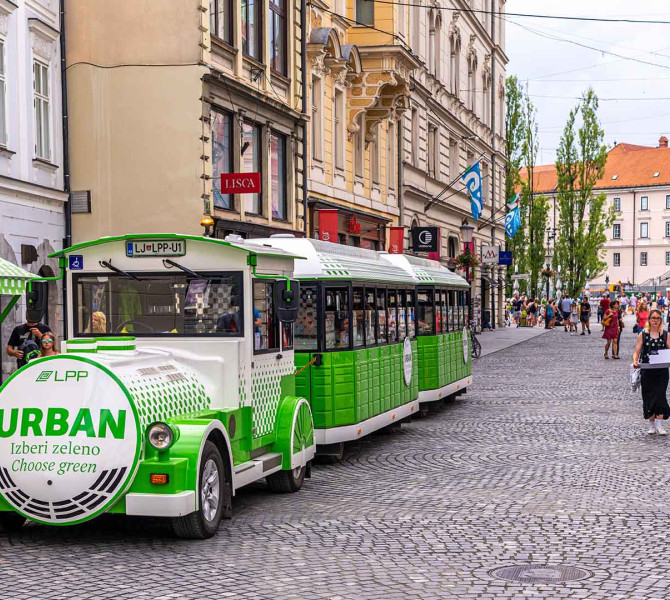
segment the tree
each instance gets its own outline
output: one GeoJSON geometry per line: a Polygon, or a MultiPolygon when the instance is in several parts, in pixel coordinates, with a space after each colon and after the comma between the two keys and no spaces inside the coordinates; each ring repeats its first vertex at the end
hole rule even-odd
{"type": "MultiPolygon", "coordinates": [[[[524,91],[516,76],[511,76],[506,79],[506,114],[505,125],[506,129],[505,142],[505,148],[507,161],[505,176],[505,203],[513,198],[517,192],[521,183],[520,170],[523,160],[524,124],[524,91]]],[[[522,223],[513,239],[506,238],[506,250],[511,251],[516,264],[521,272],[524,272],[524,260],[526,253],[526,230],[525,215],[522,206],[521,215],[522,223]]],[[[514,266],[509,266],[507,272],[509,280],[514,271],[514,266]]]]}
{"type": "Polygon", "coordinates": [[[556,202],[558,206],[559,221],[554,259],[554,267],[560,267],[566,293],[573,297],[579,294],[586,284],[588,270],[593,277],[602,272],[607,266],[601,257],[601,250],[606,241],[605,232],[614,219],[613,207],[606,209],[604,192],[594,195],[595,185],[603,175],[607,156],[607,149],[603,142],[604,134],[597,119],[598,99],[593,89],[589,88],[577,106],[570,111],[557,153],[556,168],[558,179],[556,202]],[[575,131],[577,115],[581,117],[581,126],[575,131]]]}
{"type": "Polygon", "coordinates": [[[536,118],[536,110],[526,90],[524,98],[524,119],[522,153],[527,176],[522,183],[521,200],[526,213],[527,231],[527,244],[524,259],[525,272],[530,272],[530,289],[534,295],[538,289],[538,282],[545,258],[545,252],[544,237],[548,219],[549,203],[545,196],[534,197],[534,171],[536,163],[538,150],[538,128],[536,118]]]}

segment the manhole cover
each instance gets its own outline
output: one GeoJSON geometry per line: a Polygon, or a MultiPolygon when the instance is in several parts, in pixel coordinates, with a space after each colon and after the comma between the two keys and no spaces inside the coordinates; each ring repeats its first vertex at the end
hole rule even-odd
{"type": "Polygon", "coordinates": [[[569,566],[561,565],[554,566],[544,565],[517,565],[513,566],[501,567],[488,572],[490,575],[508,581],[517,581],[527,583],[557,583],[569,581],[585,579],[591,577],[593,574],[585,569],[569,566]]]}

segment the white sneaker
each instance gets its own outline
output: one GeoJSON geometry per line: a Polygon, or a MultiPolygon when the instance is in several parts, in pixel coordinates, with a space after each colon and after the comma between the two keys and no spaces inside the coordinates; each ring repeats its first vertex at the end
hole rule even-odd
{"type": "Polygon", "coordinates": [[[667,431],[664,429],[662,421],[656,420],[656,428],[658,435],[667,435],[667,431]]]}
{"type": "Polygon", "coordinates": [[[648,428],[647,433],[649,435],[653,435],[657,433],[657,428],[656,428],[654,423],[651,423],[648,428]]]}

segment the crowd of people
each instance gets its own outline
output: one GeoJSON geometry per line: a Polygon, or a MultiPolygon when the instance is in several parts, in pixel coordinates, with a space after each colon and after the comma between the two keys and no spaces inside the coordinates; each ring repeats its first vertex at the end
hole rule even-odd
{"type": "Polygon", "coordinates": [[[592,309],[588,296],[585,295],[579,298],[572,298],[567,296],[558,300],[544,296],[540,299],[514,293],[514,297],[508,300],[506,310],[506,321],[508,326],[525,327],[533,327],[537,326],[552,329],[557,326],[563,326],[565,331],[571,334],[578,334],[581,325],[581,335],[591,334],[590,321],[592,309]]]}

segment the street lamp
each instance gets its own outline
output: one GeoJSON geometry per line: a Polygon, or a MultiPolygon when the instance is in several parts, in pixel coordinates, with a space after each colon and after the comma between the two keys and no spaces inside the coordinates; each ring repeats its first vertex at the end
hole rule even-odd
{"type": "Polygon", "coordinates": [[[609,282],[610,280],[608,271],[606,271],[605,278],[606,293],[608,297],[610,297],[609,288],[609,282]]]}
{"type": "MultiPolygon", "coordinates": [[[[551,268],[551,263],[553,256],[552,252],[548,249],[545,257],[546,261],[546,268],[549,273],[551,268]]],[[[546,295],[547,301],[549,300],[550,286],[550,275],[548,274],[546,281],[546,295]]]]}
{"type": "MultiPolygon", "coordinates": [[[[460,228],[461,237],[464,248],[464,254],[469,255],[471,254],[471,244],[473,239],[473,235],[475,227],[468,223],[467,219],[464,219],[460,228]]],[[[469,283],[468,298],[467,297],[468,305],[468,322],[471,322],[472,318],[472,286],[470,274],[470,266],[468,260],[468,265],[466,268],[466,279],[469,283]]]]}

